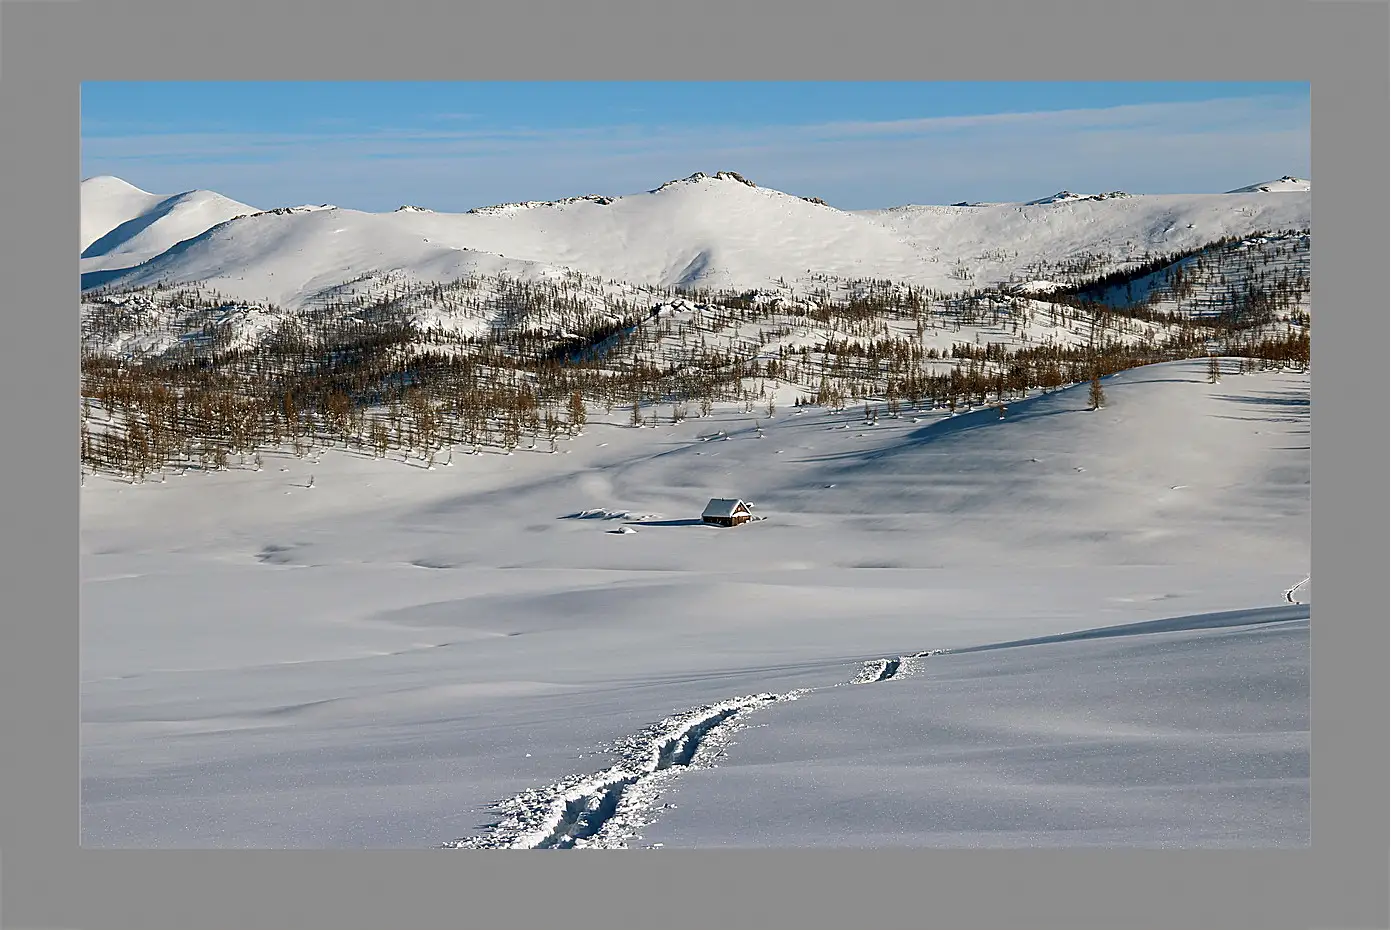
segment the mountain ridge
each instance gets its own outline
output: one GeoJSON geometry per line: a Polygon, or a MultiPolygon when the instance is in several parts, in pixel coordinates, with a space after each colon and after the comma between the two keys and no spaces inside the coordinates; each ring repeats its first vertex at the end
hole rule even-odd
{"type": "Polygon", "coordinates": [[[881,279],[950,291],[1016,280],[1034,266],[1084,254],[1122,256],[1185,250],[1226,236],[1309,226],[1309,191],[1289,190],[1274,200],[1261,190],[1195,195],[1075,194],[1065,190],[1038,201],[957,206],[909,205],[877,210],[845,210],[756,184],[734,171],[676,179],[646,192],[617,196],[590,194],[558,200],[499,204],[449,214],[417,206],[379,214],[323,204],[260,210],[211,192],[190,192],[161,199],[107,175],[84,183],[84,229],[136,209],[128,218],[83,249],[84,289],[101,285],[124,287],[204,283],[237,298],[294,305],[326,287],[366,274],[393,272],[423,283],[442,282],[484,266],[491,274],[505,267],[524,277],[547,276],[560,269],[641,286],[744,290],[788,286],[806,291],[820,278],[881,279]]]}

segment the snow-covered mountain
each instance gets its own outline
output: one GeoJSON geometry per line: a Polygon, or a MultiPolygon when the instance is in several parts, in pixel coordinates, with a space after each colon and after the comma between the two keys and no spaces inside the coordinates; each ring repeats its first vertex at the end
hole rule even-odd
{"type": "Polygon", "coordinates": [[[1308,844],[1309,400],[1309,192],[1271,183],[1231,194],[1055,194],[1037,201],[845,211],[723,173],[674,180],[644,193],[503,204],[450,214],[411,204],[380,215],[323,204],[258,210],[202,190],[165,198],[109,177],[83,182],[83,255],[82,308],[82,842],[105,847],[587,847],[1304,846],[1308,844]],[[737,496],[756,510],[750,526],[719,530],[698,519],[708,499],[737,496]],[[760,290],[755,294],[676,293],[674,286],[760,290]],[[1058,290],[1116,306],[1115,315],[1059,296],[1058,290]]]}
{"type": "Polygon", "coordinates": [[[821,277],[888,279],[947,291],[1038,276],[1036,266],[1086,253],[1114,263],[1143,254],[1191,248],[1224,236],[1309,226],[1309,190],[1288,197],[1268,198],[1261,192],[1206,195],[1055,195],[1039,202],[957,206],[906,206],[883,210],[846,211],[757,185],[731,171],[710,176],[699,173],[643,193],[614,197],[590,195],[557,201],[505,204],[458,213],[436,213],[419,207],[373,214],[328,206],[261,212],[206,191],[160,199],[109,177],[83,182],[84,288],[105,284],[126,288],[160,283],[201,284],[238,299],[298,306],[312,301],[325,289],[366,274],[395,272],[412,281],[443,282],[477,272],[543,277],[562,269],[638,285],[752,289],[783,283],[808,286],[821,277]]]}
{"type": "Polygon", "coordinates": [[[83,180],[81,190],[81,266],[83,273],[130,268],[165,252],[173,246],[227,220],[256,213],[258,209],[211,191],[197,190],[171,195],[148,193],[116,177],[100,176],[83,180]]]}
{"type": "Polygon", "coordinates": [[[1002,283],[1012,278],[1036,278],[1046,265],[1061,266],[1081,256],[1095,257],[1101,265],[1110,265],[1148,253],[1171,253],[1193,249],[1228,236],[1243,236],[1263,230],[1308,229],[1310,221],[1310,194],[1306,192],[1273,199],[1260,194],[1113,195],[1078,196],[1063,192],[1033,203],[960,206],[905,206],[861,214],[893,230],[931,259],[943,285],[930,278],[921,282],[946,289],[965,280],[981,285],[1002,283]],[[948,278],[946,268],[959,273],[948,278]]]}

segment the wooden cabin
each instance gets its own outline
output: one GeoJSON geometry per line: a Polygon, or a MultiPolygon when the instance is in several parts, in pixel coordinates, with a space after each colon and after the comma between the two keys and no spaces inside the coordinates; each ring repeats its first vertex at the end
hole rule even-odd
{"type": "Polygon", "coordinates": [[[752,515],[748,505],[740,499],[711,499],[702,514],[702,521],[707,524],[726,527],[735,526],[749,521],[752,515]]]}

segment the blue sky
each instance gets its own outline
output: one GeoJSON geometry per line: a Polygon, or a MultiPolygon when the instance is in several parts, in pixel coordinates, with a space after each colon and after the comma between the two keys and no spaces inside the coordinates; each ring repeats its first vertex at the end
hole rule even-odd
{"type": "Polygon", "coordinates": [[[406,202],[448,211],[505,201],[638,192],[696,171],[735,170],[764,186],[825,200],[848,210],[914,203],[1031,199],[1060,191],[1124,190],[1136,193],[1217,192],[1287,174],[1310,175],[1310,112],[1308,83],[1111,82],[1055,83],[434,83],[88,82],[82,89],[82,176],[113,174],[154,193],[208,188],[258,207],[327,202],[363,210],[390,210],[406,202]]]}

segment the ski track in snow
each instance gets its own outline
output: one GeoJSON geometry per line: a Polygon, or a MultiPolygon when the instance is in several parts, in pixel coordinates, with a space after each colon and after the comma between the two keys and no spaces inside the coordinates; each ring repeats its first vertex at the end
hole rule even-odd
{"type": "Polygon", "coordinates": [[[1311,580],[1311,576],[1304,579],[1285,591],[1285,600],[1292,604],[1301,603],[1295,599],[1296,592],[1311,580]]]}
{"type": "MultiPolygon", "coordinates": [[[[794,700],[820,689],[801,689],[780,694],[762,693],[730,699],[671,716],[609,747],[620,754],[620,761],[599,774],[571,777],[546,787],[531,789],[492,806],[503,817],[483,834],[442,844],[442,848],[492,849],[503,848],[539,849],[624,848],[644,825],[651,823],[661,788],[683,770],[713,767],[749,713],[767,704],[794,700]]],[[[873,684],[912,676],[922,658],[1105,638],[1259,625],[1309,619],[1309,606],[1292,601],[1294,593],[1308,578],[1284,592],[1291,605],[1191,615],[955,649],[934,649],[895,657],[865,661],[849,684],[873,684]]]]}
{"type": "Polygon", "coordinates": [[[865,684],[882,682],[897,677],[907,677],[911,671],[911,660],[915,656],[904,656],[896,658],[889,658],[873,660],[864,663],[858,675],[852,680],[852,684],[865,684]]]}
{"type": "Polygon", "coordinates": [[[530,790],[494,805],[504,817],[485,834],[444,844],[445,848],[525,848],[529,849],[622,848],[648,820],[660,786],[680,769],[709,767],[717,759],[744,717],[756,708],[769,703],[793,700],[808,692],[801,690],[781,694],[763,693],[731,699],[668,718],[613,746],[620,754],[620,761],[601,774],[571,778],[547,787],[530,790]]]}

